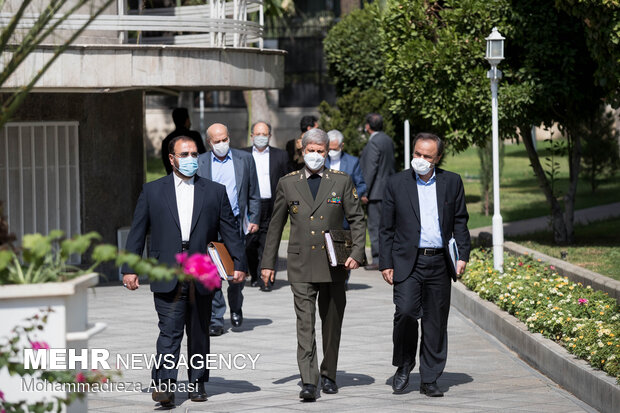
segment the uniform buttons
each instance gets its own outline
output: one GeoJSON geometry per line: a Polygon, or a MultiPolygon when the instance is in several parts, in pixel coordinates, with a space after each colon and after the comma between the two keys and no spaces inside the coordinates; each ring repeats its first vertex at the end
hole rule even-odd
{"type": "Polygon", "coordinates": [[[321,234],[325,234],[325,231],[321,231],[321,234]]]}
{"type": "Polygon", "coordinates": [[[320,216],[320,219],[323,220],[325,218],[322,216],[320,216]]]}
{"type": "Polygon", "coordinates": [[[323,245],[322,244],[321,249],[324,249],[326,247],[323,245]]]}
{"type": "Polygon", "coordinates": [[[310,220],[314,220],[314,216],[310,216],[310,220]]]}
{"type": "Polygon", "coordinates": [[[311,235],[315,235],[315,231],[311,231],[311,235]]]}
{"type": "Polygon", "coordinates": [[[313,246],[310,248],[314,250],[315,248],[314,244],[313,246]]]}

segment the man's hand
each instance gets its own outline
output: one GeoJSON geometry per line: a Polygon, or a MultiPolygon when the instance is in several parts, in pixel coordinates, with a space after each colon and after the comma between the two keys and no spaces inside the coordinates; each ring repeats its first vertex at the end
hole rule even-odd
{"type": "Polygon", "coordinates": [[[369,201],[367,196],[363,196],[362,195],[361,200],[363,204],[368,204],[369,201]]]}
{"type": "Polygon", "coordinates": [[[348,257],[344,265],[347,270],[351,270],[359,268],[359,264],[356,260],[351,257],[348,257]]]}
{"type": "Polygon", "coordinates": [[[239,283],[245,280],[246,276],[246,272],[240,271],[235,270],[234,273],[232,281],[234,283],[239,283]]]}
{"type": "Polygon", "coordinates": [[[248,233],[254,233],[258,231],[260,225],[251,223],[248,225],[248,233]]]}
{"type": "Polygon", "coordinates": [[[467,262],[460,260],[457,261],[457,265],[456,272],[457,276],[459,276],[463,275],[464,272],[467,264],[467,262]]]}
{"type": "Polygon", "coordinates": [[[263,281],[264,285],[269,285],[269,282],[273,283],[274,281],[275,275],[275,271],[272,269],[263,268],[261,271],[261,277],[263,281]]]}
{"type": "Polygon", "coordinates": [[[123,283],[126,288],[130,290],[135,290],[139,288],[139,282],[138,275],[136,274],[124,274],[123,277],[123,283]]]}
{"type": "Polygon", "coordinates": [[[387,269],[382,270],[382,275],[384,279],[388,284],[393,285],[393,274],[394,270],[391,268],[387,269]]]}

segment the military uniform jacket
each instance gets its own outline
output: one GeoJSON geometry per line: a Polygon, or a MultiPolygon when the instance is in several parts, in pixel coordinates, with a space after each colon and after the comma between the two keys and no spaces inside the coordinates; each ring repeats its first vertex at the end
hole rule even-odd
{"type": "Polygon", "coordinates": [[[321,282],[344,281],[347,272],[344,266],[331,267],[326,254],[324,236],[326,230],[343,228],[343,218],[346,218],[350,225],[353,245],[351,257],[361,263],[365,255],[365,237],[366,229],[363,211],[353,182],[347,174],[339,171],[324,169],[316,199],[313,200],[306,177],[305,168],[280,178],[277,186],[273,213],[267,235],[262,260],[262,268],[275,269],[278,250],[283,229],[290,216],[290,234],[287,255],[287,270],[289,282],[321,282]]]}

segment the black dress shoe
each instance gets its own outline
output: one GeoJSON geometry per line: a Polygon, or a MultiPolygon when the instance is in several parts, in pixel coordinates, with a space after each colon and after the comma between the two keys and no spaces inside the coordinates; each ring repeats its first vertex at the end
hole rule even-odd
{"type": "Polygon", "coordinates": [[[224,328],[221,326],[216,325],[212,325],[209,329],[209,335],[212,336],[221,336],[224,332],[224,328]]]}
{"type": "Polygon", "coordinates": [[[336,383],[332,380],[327,377],[323,376],[322,379],[322,391],[327,394],[334,394],[338,393],[338,387],[336,383]]]}
{"type": "Polygon", "coordinates": [[[252,280],[251,283],[251,287],[258,287],[259,285],[259,284],[258,280],[252,280]]]}
{"type": "Polygon", "coordinates": [[[402,393],[406,388],[408,386],[409,376],[414,366],[413,364],[410,365],[406,364],[405,365],[399,366],[395,374],[394,373],[392,388],[395,393],[402,393]]]}
{"type": "Polygon", "coordinates": [[[374,271],[379,269],[379,268],[378,264],[369,264],[364,267],[365,270],[370,271],[374,271]]]}
{"type": "Polygon", "coordinates": [[[242,325],[243,321],[243,317],[242,312],[237,313],[233,312],[231,312],[231,323],[233,327],[239,327],[242,325]]]}
{"type": "Polygon", "coordinates": [[[305,401],[310,402],[314,402],[316,399],[316,386],[312,384],[303,384],[302,390],[301,391],[299,395],[299,397],[305,401]]]}
{"type": "Polygon", "coordinates": [[[171,408],[175,406],[175,393],[168,388],[169,384],[163,384],[157,388],[152,394],[152,401],[159,402],[161,406],[167,408],[171,408]]]}
{"type": "Polygon", "coordinates": [[[436,382],[431,382],[433,383],[421,383],[420,388],[420,393],[425,395],[429,397],[443,397],[443,393],[439,388],[436,382]]]}
{"type": "Polygon", "coordinates": [[[196,383],[195,384],[195,391],[189,392],[188,394],[188,398],[193,402],[206,402],[208,397],[204,387],[204,383],[202,382],[198,382],[196,383]]]}
{"type": "Polygon", "coordinates": [[[271,292],[272,290],[272,289],[271,285],[264,285],[260,287],[260,290],[263,292],[271,292]]]}

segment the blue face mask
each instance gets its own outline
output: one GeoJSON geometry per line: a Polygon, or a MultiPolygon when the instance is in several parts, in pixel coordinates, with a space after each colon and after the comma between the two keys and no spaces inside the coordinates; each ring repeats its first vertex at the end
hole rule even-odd
{"type": "Polygon", "coordinates": [[[177,169],[181,174],[187,177],[191,177],[195,175],[198,169],[198,162],[196,157],[188,156],[184,158],[179,158],[179,166],[177,169]]]}

